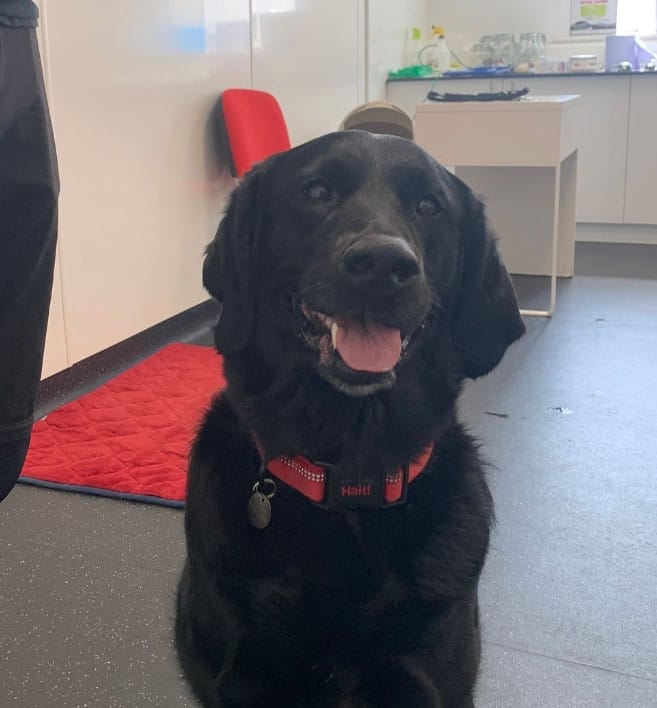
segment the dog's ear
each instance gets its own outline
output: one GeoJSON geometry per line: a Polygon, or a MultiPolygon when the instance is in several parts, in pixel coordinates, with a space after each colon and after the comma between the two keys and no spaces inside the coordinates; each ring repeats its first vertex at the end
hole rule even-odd
{"type": "Polygon", "coordinates": [[[223,305],[215,336],[217,347],[222,353],[238,351],[245,346],[251,334],[255,318],[255,306],[253,264],[255,243],[261,219],[261,171],[257,169],[251,171],[232,193],[226,213],[219,225],[216,235],[207,248],[203,268],[203,286],[223,305]]]}
{"type": "Polygon", "coordinates": [[[500,258],[494,235],[487,223],[482,202],[476,198],[468,187],[461,183],[460,187],[464,196],[465,211],[463,240],[464,244],[462,278],[453,320],[456,343],[460,349],[465,376],[473,379],[488,373],[499,363],[508,347],[526,331],[520,315],[515,292],[509,275],[500,258]]]}
{"type": "Polygon", "coordinates": [[[213,240],[206,247],[203,265],[202,278],[203,286],[217,301],[222,302],[224,298],[222,264],[221,263],[220,234],[222,220],[213,240]]]}

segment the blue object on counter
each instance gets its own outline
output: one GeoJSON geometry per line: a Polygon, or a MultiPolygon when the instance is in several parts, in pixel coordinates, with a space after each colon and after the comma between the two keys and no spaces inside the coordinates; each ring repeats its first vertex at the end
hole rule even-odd
{"type": "Polygon", "coordinates": [[[510,73],[512,70],[512,65],[504,65],[500,66],[490,67],[485,66],[463,69],[452,69],[448,70],[443,73],[444,76],[459,77],[495,76],[497,75],[510,73]]]}

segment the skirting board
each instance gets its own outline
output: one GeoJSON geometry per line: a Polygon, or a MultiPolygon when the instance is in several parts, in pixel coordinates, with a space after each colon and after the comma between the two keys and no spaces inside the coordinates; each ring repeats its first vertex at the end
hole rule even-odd
{"type": "Polygon", "coordinates": [[[624,244],[638,244],[657,245],[657,225],[604,224],[586,223],[577,223],[576,228],[575,240],[581,242],[619,243],[624,244]]]}
{"type": "Polygon", "coordinates": [[[212,330],[220,312],[220,307],[215,300],[207,300],[110,347],[42,380],[40,384],[34,419],[40,418],[51,410],[92,390],[117,374],[170,343],[178,341],[207,344],[212,343],[212,330]]]}

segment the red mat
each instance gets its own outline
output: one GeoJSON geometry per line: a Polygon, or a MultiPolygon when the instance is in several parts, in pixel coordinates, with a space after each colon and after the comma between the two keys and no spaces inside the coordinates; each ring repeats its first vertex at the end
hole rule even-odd
{"type": "Polygon", "coordinates": [[[30,447],[20,481],[28,484],[180,507],[184,504],[188,452],[198,424],[211,399],[224,385],[220,356],[211,348],[185,344],[172,344],[88,394],[54,411],[34,425],[30,447]]]}

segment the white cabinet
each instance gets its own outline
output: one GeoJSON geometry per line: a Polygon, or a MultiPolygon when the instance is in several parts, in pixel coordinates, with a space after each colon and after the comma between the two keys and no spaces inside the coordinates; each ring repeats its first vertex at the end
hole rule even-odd
{"type": "Polygon", "coordinates": [[[657,224],[657,76],[649,76],[636,76],[631,78],[629,136],[627,154],[627,176],[624,219],[627,224],[657,224]]]}
{"type": "Polygon", "coordinates": [[[533,94],[557,94],[565,92],[582,95],[577,117],[578,129],[578,180],[576,198],[576,217],[578,222],[623,224],[624,220],[624,206],[629,114],[630,78],[625,76],[596,76],[590,77],[571,76],[565,77],[524,78],[515,80],[517,87],[527,86],[533,94]]]}

